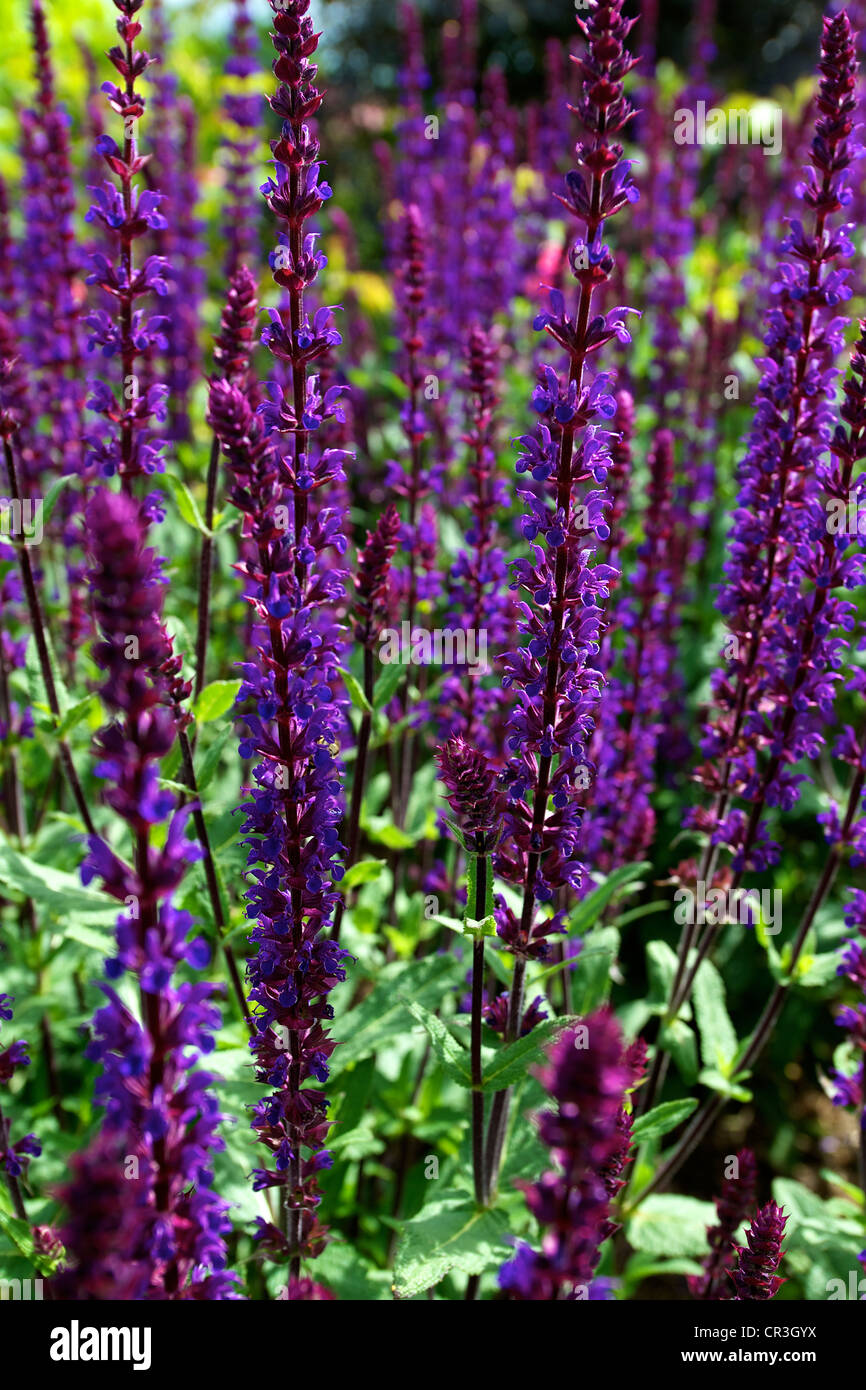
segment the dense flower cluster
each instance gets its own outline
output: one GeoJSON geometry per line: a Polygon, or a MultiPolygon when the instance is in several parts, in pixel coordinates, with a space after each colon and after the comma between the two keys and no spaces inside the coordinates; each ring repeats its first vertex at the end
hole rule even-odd
{"type": "Polygon", "coordinates": [[[524,888],[523,929],[529,931],[536,901],[547,901],[562,884],[579,885],[580,788],[588,785],[588,750],[602,680],[592,661],[600,646],[603,604],[613,569],[593,562],[596,543],[607,538],[605,481],[610,461],[606,433],[594,422],[612,418],[617,408],[604,373],[587,378],[586,360],[612,338],[629,341],[622,308],[592,317],[591,300],[612,274],[614,259],[601,238],[606,220],[637,197],[621,147],[612,141],[633,114],[621,82],[634,63],[623,43],[631,26],[617,4],[596,7],[580,25],[587,39],[587,53],[577,61],[583,86],[577,109],[587,133],[575,148],[579,167],[567,176],[563,206],[585,224],[585,235],[570,246],[569,261],[579,288],[577,309],[572,317],[559,290],[550,292],[550,310],[535,320],[568,354],[569,370],[561,379],[552,368],[545,368],[531,402],[540,419],[535,434],[523,436],[517,468],[538,486],[519,493],[528,510],[522,521],[524,537],[533,543],[532,558],[519,560],[512,583],[529,597],[521,605],[525,645],[504,659],[504,686],[515,687],[517,699],[509,724],[507,782],[510,804],[505,845],[498,867],[504,877],[524,888]]]}
{"type": "Polygon", "coordinates": [[[793,769],[803,754],[815,755],[820,720],[830,716],[847,606],[828,595],[826,586],[850,583],[855,570],[850,562],[836,575],[836,545],[827,546],[816,459],[831,446],[835,365],[845,323],[835,311],[850,295],[846,271],[839,263],[854,253],[847,227],[837,220],[852,198],[850,167],[860,148],[852,134],[856,119],[856,55],[850,22],[844,12],[824,21],[818,113],[809,166],[797,190],[807,221],[794,218],[783,241],[767,323],[763,371],[747,453],[740,467],[740,492],[733,520],[720,605],[730,632],[726,664],[715,673],[713,689],[718,712],[703,741],[703,752],[710,759],[700,777],[717,798],[713,814],[697,813],[694,824],[710,832],[715,843],[731,847],[736,869],[761,869],[778,858],[778,849],[768,838],[761,811],[765,805],[789,808],[797,801],[802,775],[793,769]],[[735,796],[752,805],[749,815],[730,805],[735,796]]]}
{"type": "Polygon", "coordinates": [[[734,1263],[735,1249],[734,1241],[739,1229],[754,1205],[757,1180],[757,1170],[754,1155],[750,1149],[741,1149],[735,1157],[734,1172],[724,1180],[721,1193],[715,1200],[718,1222],[706,1232],[711,1251],[702,1259],[703,1275],[688,1277],[689,1290],[694,1298],[720,1300],[726,1300],[734,1297],[730,1274],[734,1263]]]}
{"type": "Polygon", "coordinates": [[[764,1300],[772,1299],[785,1280],[776,1274],[782,1255],[782,1242],[788,1218],[775,1202],[770,1201],[758,1211],[747,1229],[747,1245],[739,1248],[738,1264],[733,1273],[737,1301],[764,1300]]]}
{"type": "Polygon", "coordinates": [[[304,1083],[327,1080],[331,1043],[323,1026],[333,1013],[327,994],[344,975],[345,952],[326,934],[338,898],[333,884],[342,876],[339,828],[342,800],[336,758],[344,718],[342,700],[336,697],[341,633],[335,614],[345,586],[342,571],[316,563],[325,550],[345,550],[340,514],[324,506],[310,519],[309,494],[341,477],[345,450],[315,448],[314,432],[338,408],[333,390],[321,396],[317,377],[307,370],[339,336],[330,326],[331,310],[318,309],[312,324],[304,312],[304,295],[325,261],[303,228],[331,191],[319,179],[318,143],[309,123],[320,103],[312,60],[318,41],[308,14],[309,0],[274,5],[275,73],[281,84],[269,103],[282,120],[281,137],[272,142],[276,173],[263,188],[269,208],[286,227],[272,261],[275,281],[287,291],[288,310],[273,310],[263,341],[291,370],[291,389],[272,384],[270,400],[254,415],[241,386],[216,378],[211,387],[209,420],[223,446],[229,468],[229,498],[242,514],[250,558],[241,564],[256,622],[254,641],[258,661],[245,663],[239,701],[248,732],[241,746],[242,758],[258,757],[243,829],[249,843],[247,908],[256,950],[248,968],[256,1030],[252,1043],[258,1077],[273,1093],[256,1106],[253,1126],[275,1163],[256,1172],[257,1188],[279,1187],[284,1193],[285,1229],[261,1223],[261,1246],[277,1257],[288,1257],[291,1280],[297,1280],[301,1256],[318,1253],[324,1237],[316,1219],[316,1175],[328,1162],[325,1094],[304,1083]]]}
{"type": "Polygon", "coordinates": [[[550,1150],[555,1166],[536,1183],[525,1185],[528,1206],[545,1233],[540,1252],[521,1245],[514,1260],[500,1270],[500,1283],[510,1298],[528,1300],[589,1298],[602,1240],[609,1234],[610,1170],[620,1170],[625,1157],[621,1117],[625,1093],[634,1080],[634,1067],[624,1057],[620,1028],[611,1014],[602,1011],[587,1018],[577,1029],[567,1029],[549,1051],[549,1063],[540,1077],[557,1107],[539,1116],[539,1136],[550,1150]]]}
{"type": "Polygon", "coordinates": [[[418,0],[394,7],[406,41],[396,110],[387,92],[390,36],[369,36],[375,100],[362,98],[355,7],[345,5],[326,58],[335,101],[323,112],[315,0],[232,0],[201,29],[163,0],[112,0],[112,82],[98,70],[106,15],[78,39],[79,82],[46,0],[28,0],[33,68],[14,67],[17,133],[0,194],[0,976],[0,1277],[27,1261],[57,1300],[607,1299],[661,1276],[700,1302],[772,1299],[779,1290],[785,1211],[756,1204],[756,1157],[742,1147],[711,1208],[676,1195],[758,1115],[756,1153],[786,1176],[793,1211],[801,1161],[810,1217],[790,1229],[789,1293],[821,1293],[827,1271],[853,1259],[866,1156],[866,747],[862,537],[866,532],[866,317],[843,377],[847,301],[866,298],[858,237],[866,206],[856,175],[866,94],[854,32],[864,7],[827,14],[815,98],[732,106],[709,66],[729,18],[697,0],[685,42],[668,61],[669,16],[657,1],[579,0],[576,32],[544,44],[544,74],[520,67],[542,37],[532,5],[520,43],[503,42],[501,7],[449,0],[433,47],[418,0]],[[835,1104],[836,1194],[820,1194],[818,1127],[764,1129],[800,1083],[807,1101],[828,1074],[835,1104]],[[335,209],[319,139],[353,186],[335,209]],[[276,83],[266,101],[259,69],[267,17],[276,83]],[[834,1053],[821,1017],[832,1008],[846,1038],[834,1053]],[[683,815],[695,776],[709,797],[683,815]],[[723,1108],[749,1106],[714,1132],[723,1108]]]}
{"type": "MultiPolygon", "coordinates": [[[[28,1134],[19,1139],[12,1141],[11,1123],[4,1115],[0,1106],[0,1169],[7,1175],[7,1179],[16,1180],[25,1173],[30,1158],[41,1154],[41,1146],[35,1134],[28,1134]]],[[[17,1069],[31,1065],[26,1041],[19,1040],[0,1050],[0,1085],[6,1087],[17,1069]]],[[[0,1021],[10,1022],[13,1017],[13,998],[6,994],[0,994],[0,1021]]],[[[20,1210],[15,1214],[22,1215],[20,1210]]]]}
{"type": "Polygon", "coordinates": [[[134,261],[135,244],[168,227],[160,208],[162,194],[139,185],[147,159],[139,150],[136,132],[146,109],[146,99],[136,84],[153,61],[145,51],[135,47],[142,27],[136,17],[143,0],[112,0],[120,14],[116,26],[120,41],[108,54],[122,82],[103,84],[110,108],[123,120],[124,138],[120,145],[108,133],[99,137],[96,148],[115,181],[96,186],[87,221],[101,227],[105,249],[94,251],[87,283],[103,292],[108,307],[95,309],[86,319],[90,332],[88,348],[94,367],[97,351],[104,359],[119,359],[119,381],[112,386],[97,375],[91,379],[88,408],[102,418],[88,431],[89,446],[85,460],[88,473],[108,478],[118,474],[128,489],[135,478],[163,471],[161,446],[153,437],[151,423],[165,421],[167,387],[159,382],[142,387],[140,368],[155,352],[168,350],[164,315],[150,315],[138,301],[168,294],[167,263],[160,255],[148,255],[140,265],[134,261]]]}
{"type": "MultiPolygon", "coordinates": [[[[171,707],[176,667],[161,618],[164,584],[141,504],[125,494],[96,489],[87,505],[86,520],[92,563],[90,577],[98,635],[92,656],[104,675],[100,693],[113,718],[96,737],[97,772],[106,784],[104,800],[128,826],[134,852],[132,863],[124,862],[101,836],[91,836],[81,875],[85,883],[98,878],[106,893],[124,906],[116,925],[116,954],[106,964],[105,1006],[96,1013],[88,1056],[102,1065],[96,1096],[105,1107],[104,1132],[91,1157],[98,1169],[112,1150],[135,1168],[130,1172],[135,1238],[127,1253],[147,1275],[141,1298],[232,1298],[233,1276],[224,1275],[227,1204],[213,1193],[212,1154],[224,1146],[217,1129],[221,1116],[206,1073],[195,1068],[195,1059],[212,1050],[219,1014],[212,1004],[213,985],[174,980],[183,965],[199,970],[208,963],[210,951],[202,938],[189,939],[192,919],[172,902],[188,864],[199,852],[184,836],[189,811],[177,809],[174,795],[159,787],[158,764],[175,743],[176,723],[171,707]],[[127,973],[139,984],[140,1016],[135,1015],[113,985],[127,973]],[[161,849],[152,844],[152,828],[167,820],[169,829],[161,849]]],[[[74,1270],[65,1276],[67,1286],[90,1298],[100,1294],[87,1286],[87,1255],[77,1272],[76,1230],[69,1230],[66,1241],[74,1270]]],[[[90,1157],[82,1158],[82,1174],[89,1169],[90,1157]]]]}

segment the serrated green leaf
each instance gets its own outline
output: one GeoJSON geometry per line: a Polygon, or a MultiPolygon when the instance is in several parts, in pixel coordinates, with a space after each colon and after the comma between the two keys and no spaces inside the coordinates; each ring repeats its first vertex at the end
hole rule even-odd
{"type": "Polygon", "coordinates": [[[707,1228],[715,1223],[716,1215],[713,1202],[675,1194],[650,1194],[637,1209],[626,1225],[626,1236],[630,1245],[636,1250],[667,1257],[700,1256],[707,1252],[707,1228]]]}
{"type": "Polygon", "coordinates": [[[426,1030],[437,1058],[448,1076],[459,1085],[471,1088],[472,1082],[469,1053],[452,1035],[440,1018],[424,1007],[401,993],[401,997],[407,1009],[426,1030]]]}
{"type": "Polygon", "coordinates": [[[4,840],[0,838],[0,884],[12,893],[32,900],[53,917],[67,925],[74,915],[80,922],[99,925],[114,921],[119,909],[116,904],[108,902],[102,894],[91,891],[81,885],[78,876],[36,861],[20,853],[4,840]]]}
{"type": "Polygon", "coordinates": [[[470,1198],[451,1197],[427,1203],[419,1214],[404,1225],[396,1255],[394,1279],[397,1297],[412,1298],[435,1286],[450,1273],[457,1272],[464,1276],[478,1275],[506,1260],[510,1251],[506,1243],[508,1222],[504,1212],[477,1208],[470,1198]]]}
{"type": "Polygon", "coordinates": [[[376,986],[368,996],[350,1012],[337,1016],[330,1027],[331,1036],[339,1043],[332,1060],[332,1073],[336,1074],[348,1065],[376,1052],[388,1038],[405,1035],[407,1028],[406,1008],[396,991],[423,1004],[438,1006],[460,978],[463,964],[454,957],[434,955],[410,963],[395,962],[380,970],[376,986]]]}
{"type": "Polygon", "coordinates": [[[549,1019],[536,1026],[530,1033],[512,1043],[498,1049],[492,1061],[485,1061],[482,1089],[486,1092],[506,1089],[524,1076],[533,1062],[541,1059],[552,1038],[564,1029],[579,1021],[576,1017],[564,1017],[556,1019],[549,1019]]]}

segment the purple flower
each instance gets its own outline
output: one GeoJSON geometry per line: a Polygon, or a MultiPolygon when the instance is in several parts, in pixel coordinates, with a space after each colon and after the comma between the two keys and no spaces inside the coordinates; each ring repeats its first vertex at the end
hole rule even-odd
{"type": "Polygon", "coordinates": [[[356,596],[354,611],[354,636],[370,653],[376,650],[380,632],[386,621],[388,609],[388,582],[400,525],[400,518],[395,505],[389,504],[380,515],[373,533],[368,531],[366,545],[359,551],[355,578],[356,596]]]}
{"type": "Polygon", "coordinates": [[[233,83],[221,101],[227,121],[223,136],[225,155],[225,194],[224,215],[227,235],[226,276],[231,279],[242,265],[255,265],[257,260],[260,216],[256,197],[258,137],[264,102],[260,92],[250,89],[250,81],[258,76],[256,30],[245,0],[234,0],[232,25],[229,37],[229,55],[224,70],[233,83]]]}
{"type": "MultiPolygon", "coordinates": [[[[24,1216],[17,1179],[25,1174],[29,1158],[41,1155],[41,1146],[35,1135],[28,1134],[13,1142],[11,1135],[11,1123],[4,1115],[2,1106],[0,1106],[0,1171],[5,1172],[15,1208],[15,1214],[20,1217],[24,1216]]],[[[20,1039],[4,1049],[0,1049],[0,1086],[6,1087],[16,1071],[30,1065],[26,1042],[20,1039]]],[[[5,994],[0,994],[0,1020],[12,1021],[14,998],[5,994]]]]}
{"type": "Polygon", "coordinates": [[[133,181],[143,170],[147,158],[140,153],[135,130],[147,102],[135,83],[153,61],[147,53],[138,50],[131,65],[127,61],[127,46],[132,53],[140,30],[136,17],[141,0],[112,0],[120,15],[116,25],[122,42],[108,53],[123,80],[123,88],[109,82],[102,85],[112,108],[134,127],[122,150],[110,136],[102,135],[95,146],[115,181],[91,189],[95,199],[85,219],[105,228],[104,250],[94,250],[88,283],[101,289],[110,298],[117,316],[117,327],[107,312],[99,310],[89,318],[92,333],[88,348],[93,355],[98,349],[103,357],[121,356],[123,378],[110,385],[99,379],[91,380],[90,408],[102,417],[101,424],[88,429],[84,466],[89,472],[106,478],[118,474],[128,488],[133,478],[163,470],[160,448],[151,438],[151,418],[158,415],[159,396],[140,390],[136,365],[167,344],[164,317],[152,318],[136,304],[153,293],[170,297],[169,268],[163,256],[148,256],[139,267],[135,261],[135,243],[166,230],[166,220],[159,210],[163,195],[155,189],[138,189],[133,181]]]}
{"type": "Polygon", "coordinates": [[[488,852],[498,833],[498,825],[502,810],[501,796],[496,789],[494,774],[485,755],[480,751],[469,746],[462,737],[456,736],[437,752],[440,777],[446,788],[448,802],[457,819],[457,828],[469,847],[480,853],[488,852]]]}
{"type": "Polygon", "coordinates": [[[781,1260],[784,1231],[788,1219],[781,1207],[770,1201],[760,1209],[752,1220],[746,1233],[747,1247],[738,1247],[739,1261],[732,1274],[735,1290],[735,1301],[766,1300],[772,1299],[785,1280],[776,1274],[781,1260]]]}
{"type": "Polygon", "coordinates": [[[567,194],[560,200],[585,226],[585,238],[575,243],[572,268],[580,290],[573,314],[558,288],[550,292],[550,311],[539,314],[535,322],[565,348],[570,362],[567,376],[544,367],[532,402],[540,418],[534,434],[522,437],[518,473],[528,472],[535,486],[519,492],[527,510],[521,522],[527,539],[545,541],[513,566],[512,588],[526,595],[520,605],[523,646],[505,656],[503,684],[517,695],[509,723],[504,785],[510,804],[497,870],[524,890],[522,930],[526,937],[537,900],[548,902],[561,887],[579,888],[582,872],[578,856],[582,792],[587,789],[591,772],[588,749],[602,682],[596,663],[603,633],[602,610],[616,571],[595,561],[598,542],[607,540],[605,479],[611,463],[607,434],[595,421],[613,417],[615,406],[605,374],[590,376],[585,367],[587,357],[613,338],[628,339],[621,307],[593,317],[590,307],[593,295],[611,276],[614,263],[601,238],[604,221],[632,199],[633,192],[620,146],[610,143],[633,115],[621,82],[634,63],[623,43],[631,27],[618,2],[594,9],[585,22],[577,21],[588,42],[585,55],[578,62],[582,84],[577,106],[586,134],[576,147],[579,168],[566,179],[567,194]]]}
{"type": "Polygon", "coordinates": [[[324,263],[302,232],[331,190],[319,180],[319,145],[309,122],[321,103],[313,58],[319,40],[308,14],[309,0],[272,0],[276,75],[280,85],[269,103],[282,122],[280,139],[271,142],[275,174],[262,189],[269,208],[283,225],[273,278],[286,292],[289,309],[272,310],[263,340],[276,358],[291,364],[291,386],[278,382],[257,415],[240,383],[217,379],[211,386],[208,418],[228,460],[229,498],[242,514],[247,557],[240,566],[254,618],[254,660],[243,664],[238,704],[247,729],[240,755],[256,759],[243,828],[249,846],[247,908],[256,953],[247,967],[256,1032],[251,1042],[257,1077],[271,1092],[254,1107],[253,1128],[275,1164],[254,1174],[255,1187],[283,1187],[287,1226],[279,1248],[268,1247],[272,1257],[289,1259],[289,1297],[297,1290],[301,1257],[318,1253],[326,1235],[316,1219],[318,1173],[326,1164],[327,1102],[323,1092],[304,1083],[325,1081],[333,1045],[323,1027],[334,1014],[327,995],[344,974],[345,952],[327,935],[338,896],[333,883],[343,875],[340,830],[342,799],[337,753],[345,716],[339,689],[342,633],[335,616],[344,594],[344,574],[324,562],[328,552],[345,550],[341,513],[324,505],[311,513],[310,492],[341,478],[346,451],[319,447],[311,415],[323,420],[335,403],[307,369],[340,339],[331,326],[331,308],[320,306],[310,319],[303,300],[324,263]]]}
{"type": "Polygon", "coordinates": [[[86,526],[92,561],[90,580],[99,637],[92,654],[104,677],[100,694],[113,718],[97,737],[98,773],[108,783],[103,798],[128,825],[134,849],[133,863],[125,864],[99,836],[91,836],[82,874],[85,883],[97,877],[108,894],[125,905],[116,922],[116,954],[105,967],[111,981],[130,973],[139,987],[140,1014],[137,1018],[110,985],[102,986],[107,1003],[97,1012],[86,1056],[102,1064],[95,1095],[105,1108],[102,1133],[78,1164],[80,1185],[67,1188],[67,1199],[83,1200],[63,1236],[72,1264],[63,1281],[69,1297],[98,1297],[117,1254],[123,1257],[138,1298],[232,1298],[234,1276],[224,1275],[227,1204],[212,1191],[212,1154],[224,1146],[217,1131],[221,1118],[209,1075],[195,1065],[211,1049],[220,1014],[212,1003],[213,985],[175,980],[180,965],[202,968],[208,961],[199,941],[188,941],[192,919],[171,901],[189,861],[200,854],[183,834],[190,809],[177,810],[174,795],[158,788],[159,762],[172,749],[176,735],[174,704],[185,691],[161,618],[164,584],[159,560],[149,546],[146,509],[128,495],[97,488],[86,507],[86,526]],[[131,1175],[137,1185],[119,1200],[114,1248],[105,1249],[107,1234],[100,1220],[102,1174],[109,1187],[131,1175]],[[168,830],[160,849],[151,843],[151,827],[168,820],[168,830]]]}
{"type": "Polygon", "coordinates": [[[734,1296],[729,1276],[735,1257],[734,1237],[754,1205],[757,1179],[757,1171],[754,1154],[745,1147],[736,1154],[736,1172],[724,1180],[721,1193],[715,1200],[718,1222],[707,1230],[710,1251],[702,1261],[704,1273],[700,1276],[688,1276],[687,1282],[692,1297],[700,1299],[727,1300],[734,1296]]]}
{"type": "Polygon", "coordinates": [[[845,12],[824,19],[817,118],[808,176],[797,192],[810,211],[807,230],[795,219],[779,250],[791,258],[780,265],[766,322],[766,352],[747,453],[739,468],[739,495],[731,526],[728,561],[718,604],[729,628],[726,665],[715,672],[713,686],[717,710],[701,746],[707,759],[699,779],[717,793],[713,812],[693,816],[693,823],[730,848],[735,870],[759,869],[776,854],[767,840],[764,806],[792,807],[799,798],[803,777],[793,769],[803,756],[815,757],[823,741],[821,727],[830,715],[852,607],[829,590],[852,583],[860,562],[843,558],[847,541],[828,532],[825,500],[851,484],[851,457],[838,469],[823,462],[824,453],[838,451],[834,434],[835,360],[847,322],[831,312],[848,293],[836,261],[853,253],[844,229],[833,222],[849,199],[850,165],[861,149],[852,136],[856,111],[856,59],[853,34],[845,12]],[[728,813],[734,796],[751,805],[746,822],[732,821],[728,813]]]}
{"type": "Polygon", "coordinates": [[[500,1269],[499,1284],[511,1298],[525,1300],[579,1299],[586,1296],[599,1260],[599,1247],[612,1231],[609,1219],[609,1194],[603,1174],[622,1149],[620,1122],[626,1091],[634,1080],[634,1066],[625,1059],[619,1025],[607,1010],[589,1016],[577,1029],[567,1029],[548,1051],[549,1063],[539,1076],[557,1108],[542,1113],[538,1121],[539,1136],[549,1149],[553,1166],[535,1183],[523,1184],[529,1209],[545,1233],[538,1252],[523,1244],[514,1260],[500,1269]]]}

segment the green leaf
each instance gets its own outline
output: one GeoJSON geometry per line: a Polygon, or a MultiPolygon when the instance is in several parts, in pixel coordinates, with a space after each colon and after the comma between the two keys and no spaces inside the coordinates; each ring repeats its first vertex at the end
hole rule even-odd
{"type": "Polygon", "coordinates": [[[398,1298],[413,1298],[433,1287],[453,1271],[465,1277],[477,1275],[504,1262],[510,1253],[506,1241],[508,1222],[504,1212],[476,1208],[471,1198],[450,1197],[427,1203],[419,1214],[404,1225],[396,1255],[394,1281],[398,1298]]]}
{"type": "Polygon", "coordinates": [[[383,859],[365,859],[357,862],[348,869],[341,882],[341,887],[347,891],[363,884],[377,880],[387,865],[387,861],[383,859]]]}
{"type": "Polygon", "coordinates": [[[506,1089],[524,1076],[530,1064],[542,1057],[545,1048],[555,1035],[579,1020],[570,1016],[554,1019],[549,1019],[535,1027],[529,1034],[508,1045],[498,1049],[492,1062],[485,1062],[482,1089],[486,1092],[506,1089]]]}
{"type": "Polygon", "coordinates": [[[705,1068],[716,1069],[726,1075],[737,1053],[737,1036],[726,1007],[724,982],[718,970],[710,960],[705,960],[698,969],[694,982],[694,1010],[701,1041],[701,1057],[705,1068]]]}
{"type": "Polygon", "coordinates": [[[42,510],[42,521],[43,529],[47,527],[61,493],[77,480],[77,475],[73,474],[59,479],[52,485],[43,501],[42,510]]]}
{"type": "Polygon", "coordinates": [[[611,985],[611,966],[618,954],[620,939],[619,932],[614,926],[597,927],[585,938],[572,973],[572,995],[575,1010],[582,1015],[592,1011],[607,999],[611,985]]]}
{"type": "Polygon", "coordinates": [[[113,938],[106,933],[101,933],[80,923],[74,923],[66,927],[64,934],[67,938],[74,940],[99,953],[104,957],[112,956],[115,951],[115,944],[113,938]]]}
{"type": "Polygon", "coordinates": [[[180,479],[166,471],[161,476],[161,480],[167,483],[176,501],[180,515],[187,524],[200,532],[203,536],[212,539],[214,533],[209,530],[205,524],[195,500],[187,485],[180,479]]]}
{"type": "Polygon", "coordinates": [[[339,1044],[332,1059],[332,1073],[336,1073],[351,1063],[377,1052],[385,1041],[392,1037],[405,1035],[407,1028],[405,1004],[397,995],[398,990],[420,1003],[438,1006],[461,976],[463,968],[462,962],[452,956],[433,955],[410,963],[394,962],[380,970],[376,986],[364,1000],[352,1010],[336,1017],[328,1031],[339,1044]]]}
{"type": "Polygon", "coordinates": [[[584,898],[571,915],[569,919],[568,930],[570,935],[581,937],[599,920],[606,908],[618,892],[650,870],[652,866],[647,860],[635,864],[623,866],[613,871],[600,885],[584,898]]]}
{"type": "Polygon", "coordinates": [[[677,955],[665,941],[659,939],[647,943],[646,950],[647,967],[649,979],[649,1001],[656,1013],[665,1013],[677,967],[677,955]]]}
{"type": "Polygon", "coordinates": [[[698,1261],[684,1257],[667,1259],[648,1252],[636,1251],[629,1259],[623,1272],[623,1287],[621,1298],[626,1299],[633,1297],[635,1290],[644,1280],[654,1276],[665,1275],[692,1275],[699,1276],[702,1272],[702,1266],[698,1261]]]}
{"type": "Polygon", "coordinates": [[[635,1120],[632,1131],[635,1142],[640,1143],[662,1136],[675,1128],[697,1108],[698,1102],[696,1098],[665,1102],[655,1107],[651,1111],[635,1120]]]}
{"type": "Polygon", "coordinates": [[[100,699],[95,693],[87,696],[73,704],[62,719],[57,729],[57,736],[64,739],[71,730],[100,709],[100,699]]]}
{"type": "Polygon", "coordinates": [[[381,672],[376,681],[374,688],[374,705],[376,709],[381,709],[389,703],[400,686],[407,679],[407,668],[397,663],[388,663],[381,667],[381,672]]]}
{"type": "Polygon", "coordinates": [[[856,1207],[863,1208],[866,1204],[866,1195],[858,1185],[845,1179],[830,1169],[822,1169],[820,1173],[821,1178],[829,1184],[837,1186],[856,1207]]]}
{"type": "Polygon", "coordinates": [[[740,1083],[750,1073],[739,1073],[733,1077],[714,1068],[705,1068],[700,1071],[697,1079],[708,1088],[725,1097],[746,1103],[752,1099],[752,1092],[740,1083]]]}
{"type": "Polygon", "coordinates": [[[798,988],[821,988],[835,983],[838,975],[839,957],[837,950],[811,955],[804,953],[799,959],[795,968],[793,982],[798,988]]]}
{"type": "Polygon", "coordinates": [[[367,817],[362,812],[361,819],[361,825],[368,837],[375,842],[381,844],[390,849],[409,849],[416,843],[416,838],[397,826],[390,815],[380,815],[367,817]]]}
{"type": "MultiPolygon", "coordinates": [[[[28,640],[25,655],[25,673],[30,704],[38,707],[45,713],[41,724],[46,728],[51,728],[54,723],[54,717],[50,712],[48,696],[42,674],[35,638],[31,635],[28,640]]],[[[46,626],[44,633],[50,667],[52,672],[59,713],[61,719],[67,714],[70,703],[69,696],[61,675],[59,666],[50,635],[46,626]]]]}
{"type": "Polygon", "coordinates": [[[662,1029],[659,1038],[659,1046],[664,1050],[669,1051],[683,1079],[687,1085],[693,1084],[697,1077],[698,1067],[696,1038],[693,1032],[682,1019],[677,1019],[662,1029]]]}
{"type": "Polygon", "coordinates": [[[366,697],[361,685],[355,676],[347,669],[343,667],[337,667],[342,676],[352,704],[366,714],[372,714],[373,709],[366,697]]]}
{"type": "Polygon", "coordinates": [[[471,1088],[472,1082],[469,1055],[466,1049],[454,1038],[440,1018],[421,1005],[401,994],[401,998],[410,1012],[425,1029],[430,1037],[433,1049],[440,1063],[448,1076],[459,1085],[471,1088]]]}
{"type": "Polygon", "coordinates": [[[0,885],[17,895],[31,899],[52,917],[68,924],[73,914],[81,921],[97,925],[114,922],[119,910],[117,905],[108,901],[102,894],[90,891],[82,886],[78,876],[32,860],[15,849],[5,840],[0,839],[0,885]]]}
{"type": "Polygon", "coordinates": [[[196,720],[201,723],[212,721],[221,717],[232,708],[241,685],[241,679],[219,680],[210,683],[203,688],[194,708],[196,720]]]}
{"type": "Polygon", "coordinates": [[[201,760],[200,765],[196,767],[196,783],[199,793],[203,792],[212,780],[220,763],[221,757],[227,743],[234,733],[233,725],[229,722],[218,734],[208,748],[201,760]]]}
{"type": "Polygon", "coordinates": [[[59,1259],[49,1257],[37,1251],[34,1242],[30,1225],[27,1221],[11,1215],[0,1208],[0,1227],[23,1257],[43,1275],[51,1275],[59,1265],[59,1259]]]}
{"type": "Polygon", "coordinates": [[[665,1257],[702,1256],[707,1250],[707,1228],[715,1223],[716,1216],[714,1203],[676,1194],[651,1194],[641,1204],[627,1223],[625,1236],[634,1249],[665,1257]]]}

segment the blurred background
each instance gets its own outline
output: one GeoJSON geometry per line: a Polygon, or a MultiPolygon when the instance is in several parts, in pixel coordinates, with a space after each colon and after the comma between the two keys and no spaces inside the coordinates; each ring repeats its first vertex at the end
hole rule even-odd
{"type": "MultiPolygon", "coordinates": [[[[312,13],[327,37],[320,50],[321,71],[329,93],[323,119],[336,138],[323,140],[346,211],[376,206],[380,184],[371,145],[394,126],[403,48],[398,0],[313,0],[312,13]]],[[[823,7],[811,0],[727,0],[718,10],[712,71],[716,85],[729,92],[732,103],[743,94],[771,96],[811,78],[816,60],[823,7]]],[[[519,105],[543,97],[545,45],[550,38],[566,39],[576,31],[571,0],[482,0],[479,6],[479,53],[482,64],[504,68],[513,100],[519,105]]],[[[219,143],[222,120],[217,83],[227,54],[232,5],[226,0],[162,0],[170,37],[167,57],[182,92],[192,97],[198,110],[200,157],[207,164],[219,143]]],[[[90,85],[81,45],[98,58],[113,42],[114,13],[110,0],[44,0],[57,57],[60,93],[77,123],[90,85]]],[[[3,55],[0,64],[0,173],[14,185],[16,170],[16,111],[29,100],[32,77],[26,0],[0,0],[3,55]]],[[[660,81],[672,86],[687,64],[690,29],[698,6],[688,0],[655,0],[649,12],[657,8],[657,49],[660,81]]],[[[425,58],[434,91],[438,90],[443,39],[456,23],[457,0],[416,0],[424,25],[425,58]]],[[[258,25],[263,72],[271,62],[267,34],[269,8],[265,0],[253,0],[249,8],[258,25]]],[[[153,5],[147,0],[141,14],[147,36],[153,24],[153,5]]],[[[361,245],[365,259],[376,255],[376,244],[361,245]]]]}

